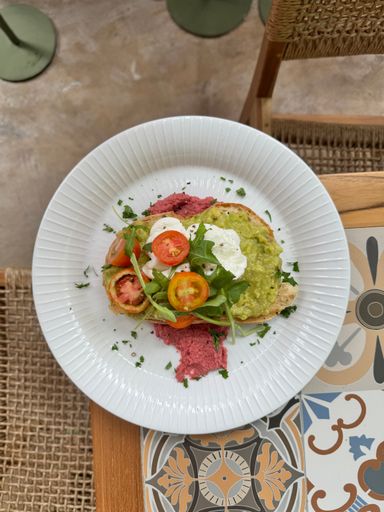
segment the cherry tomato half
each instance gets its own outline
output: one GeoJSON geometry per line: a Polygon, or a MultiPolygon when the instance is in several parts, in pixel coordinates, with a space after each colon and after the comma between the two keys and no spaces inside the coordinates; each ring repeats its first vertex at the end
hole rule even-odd
{"type": "Polygon", "coordinates": [[[182,329],[187,327],[191,325],[194,319],[194,315],[184,315],[177,317],[177,318],[176,322],[169,321],[165,322],[170,326],[176,329],[182,329]]]}
{"type": "MultiPolygon", "coordinates": [[[[110,247],[107,255],[106,262],[114,266],[125,267],[131,266],[131,261],[129,257],[125,252],[125,248],[126,240],[118,236],[117,236],[113,242],[110,247]]],[[[134,243],[133,251],[137,258],[140,256],[141,248],[139,243],[136,239],[134,243]]]]}
{"type": "Polygon", "coordinates": [[[152,251],[155,255],[162,263],[172,266],[180,264],[185,259],[189,252],[190,248],[188,239],[180,232],[172,230],[168,230],[163,232],[154,239],[152,243],[152,251]]]}
{"type": "Polygon", "coordinates": [[[207,300],[209,293],[209,286],[207,281],[200,275],[194,272],[176,272],[169,283],[168,292],[168,299],[171,305],[178,311],[191,311],[203,305],[207,300]]]}
{"type": "MultiPolygon", "coordinates": [[[[109,292],[113,305],[122,311],[131,314],[136,314],[145,310],[149,304],[149,302],[142,288],[133,268],[127,268],[121,270],[114,275],[109,284],[109,292]]],[[[142,274],[144,281],[148,282],[149,280],[146,276],[142,274]]]]}

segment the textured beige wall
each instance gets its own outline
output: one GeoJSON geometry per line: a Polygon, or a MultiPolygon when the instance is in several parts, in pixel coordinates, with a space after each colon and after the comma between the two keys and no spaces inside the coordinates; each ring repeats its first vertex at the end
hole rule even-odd
{"type": "MultiPolygon", "coordinates": [[[[0,81],[0,237],[1,241],[0,266],[30,266],[34,240],[42,214],[55,190],[67,173],[88,151],[113,134],[138,123],[155,118],[184,114],[202,114],[237,119],[251,78],[263,30],[257,14],[256,1],[245,23],[233,32],[219,39],[200,39],[182,31],[171,21],[163,0],[35,0],[30,2],[50,15],[56,25],[59,36],[58,50],[53,63],[44,74],[28,82],[15,84],[0,81]]],[[[276,89],[275,109],[281,111],[378,114],[384,114],[384,103],[381,85],[384,81],[383,58],[373,56],[342,60],[284,63],[276,89]]],[[[8,4],[0,0],[0,7],[8,4]]]]}

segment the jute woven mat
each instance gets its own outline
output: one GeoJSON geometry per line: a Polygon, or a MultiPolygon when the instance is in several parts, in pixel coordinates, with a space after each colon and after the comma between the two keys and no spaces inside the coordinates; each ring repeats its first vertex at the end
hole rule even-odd
{"type": "Polygon", "coordinates": [[[65,512],[79,511],[86,512],[95,510],[92,476],[92,458],[91,435],[89,424],[88,401],[67,378],[54,359],[42,335],[35,312],[32,296],[30,271],[6,269],[4,281],[0,285],[0,512],[46,511],[65,512]]]}

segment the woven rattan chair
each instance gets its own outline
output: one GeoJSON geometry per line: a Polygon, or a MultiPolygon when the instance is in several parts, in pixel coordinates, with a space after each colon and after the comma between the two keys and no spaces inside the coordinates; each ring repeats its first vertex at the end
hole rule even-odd
{"type": "Polygon", "coordinates": [[[267,23],[260,53],[248,95],[242,111],[240,121],[272,134],[276,138],[290,147],[297,153],[319,174],[345,172],[384,170],[384,117],[350,117],[346,118],[333,116],[297,115],[272,116],[271,109],[272,96],[281,62],[285,60],[384,53],[384,0],[273,0],[270,16],[267,23]]]}

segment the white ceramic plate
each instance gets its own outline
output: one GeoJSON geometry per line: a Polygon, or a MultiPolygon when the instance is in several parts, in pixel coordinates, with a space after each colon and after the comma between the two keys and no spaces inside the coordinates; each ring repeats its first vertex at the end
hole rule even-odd
{"type": "Polygon", "coordinates": [[[252,128],[222,119],[203,117],[176,117],[151,122],[132,128],[113,137],[88,154],[65,179],[49,204],[38,232],[33,259],[33,287],[36,309],[43,332],[54,355],[66,373],[81,390],[98,404],[124,419],[154,429],[177,433],[205,433],[233,428],[254,420],[276,409],[298,392],[321,367],[333,346],[342,324],[348,297],[350,268],[346,238],[336,209],[319,180],[301,159],[279,142],[252,128]],[[164,370],[169,360],[177,366],[178,356],[173,347],[166,346],[152,334],[150,324],[138,330],[138,340],[132,340],[133,320],[111,313],[101,282],[100,269],[113,236],[102,230],[104,222],[117,228],[123,225],[111,208],[120,198],[130,203],[136,212],[141,212],[161,194],[165,196],[184,187],[186,192],[203,197],[211,194],[219,200],[243,203],[267,219],[264,210],[271,212],[276,238],[284,241],[283,262],[299,261],[300,271],[296,276],[300,286],[297,312],[287,319],[279,317],[271,322],[272,328],[259,346],[250,346],[255,337],[240,338],[235,346],[228,345],[229,377],[226,381],[216,372],[198,381],[190,382],[188,390],[175,381],[173,371],[164,370]],[[84,281],[83,270],[92,264],[100,277],[90,273],[91,286],[81,289],[75,288],[74,282],[84,281]],[[146,360],[140,369],[134,366],[141,354],[146,360]],[[234,191],[241,186],[247,191],[243,199],[234,191]],[[119,351],[111,351],[112,345],[118,341],[119,351]],[[219,177],[234,179],[233,185],[219,177]],[[122,345],[124,338],[133,342],[122,345]]]}

